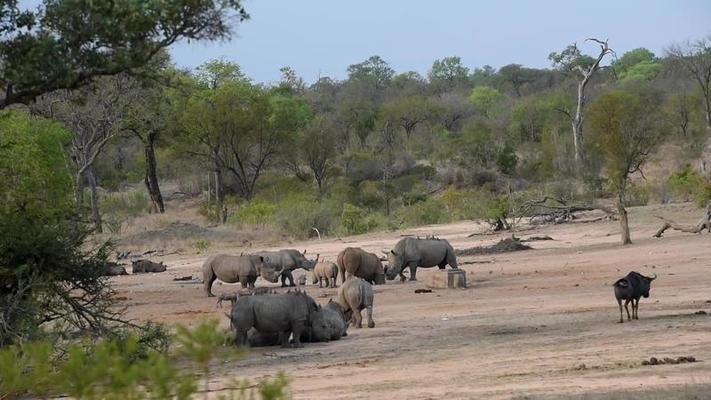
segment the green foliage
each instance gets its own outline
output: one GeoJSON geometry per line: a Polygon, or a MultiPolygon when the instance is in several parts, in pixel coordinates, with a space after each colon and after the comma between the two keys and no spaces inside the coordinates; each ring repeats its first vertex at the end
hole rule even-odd
{"type": "Polygon", "coordinates": [[[486,117],[488,118],[492,117],[496,107],[502,100],[503,96],[499,91],[492,87],[488,86],[477,86],[472,91],[469,97],[471,103],[475,106],[476,110],[486,117]]]}
{"type": "Polygon", "coordinates": [[[273,217],[277,210],[276,205],[259,199],[256,199],[240,207],[230,218],[230,223],[231,223],[239,227],[247,227],[251,226],[260,227],[264,227],[273,217]]]}
{"type": "Polygon", "coordinates": [[[361,63],[350,65],[347,70],[349,75],[349,79],[361,81],[373,84],[377,88],[383,88],[388,86],[394,75],[394,70],[378,55],[370,57],[361,63]]]}
{"type": "MultiPolygon", "coordinates": [[[[198,378],[203,379],[207,391],[210,377],[209,367],[215,358],[225,353],[236,359],[243,354],[239,349],[225,347],[226,334],[219,328],[217,321],[203,321],[192,330],[180,325],[174,338],[178,346],[178,354],[174,354],[153,350],[136,357],[141,347],[139,338],[128,336],[121,339],[104,339],[86,345],[78,344],[71,345],[64,354],[57,354],[49,342],[29,342],[0,349],[0,396],[13,398],[26,396],[49,397],[68,396],[78,399],[190,399],[198,394],[198,378]],[[200,368],[199,375],[180,368],[178,355],[196,363],[200,368]]],[[[288,398],[287,388],[290,381],[280,372],[275,378],[261,381],[255,391],[245,380],[240,390],[228,392],[229,398],[274,400],[288,398]]]]}
{"type": "Polygon", "coordinates": [[[373,229],[378,226],[378,221],[373,215],[369,215],[367,211],[354,205],[346,203],[343,208],[340,221],[341,228],[344,234],[348,235],[352,235],[365,233],[373,229]]]}
{"type": "Polygon", "coordinates": [[[243,20],[249,17],[238,0],[199,1],[195,0],[162,1],[158,0],[113,2],[78,0],[45,0],[41,8],[20,12],[14,1],[1,3],[0,13],[3,17],[2,36],[0,43],[0,53],[3,63],[0,73],[3,95],[0,99],[0,109],[15,103],[27,103],[39,95],[59,89],[77,87],[100,75],[110,75],[129,70],[137,72],[163,49],[180,39],[208,40],[223,39],[229,36],[236,16],[243,20]],[[6,20],[6,14],[14,17],[6,20]]]}
{"type": "Polygon", "coordinates": [[[659,106],[650,93],[639,93],[617,90],[603,94],[589,107],[588,118],[590,137],[595,150],[604,157],[604,164],[607,171],[607,176],[614,190],[623,195],[627,182],[628,176],[640,170],[649,154],[660,141],[664,132],[659,114],[659,106]]]}
{"type": "Polygon", "coordinates": [[[463,65],[460,57],[453,56],[435,60],[428,74],[428,77],[431,85],[437,90],[449,90],[467,84],[469,69],[463,65]]]}
{"type": "Polygon", "coordinates": [[[654,53],[645,48],[638,48],[627,52],[611,64],[620,80],[633,80],[648,81],[653,79],[662,70],[662,64],[657,59],[654,53]]]}
{"type": "Polygon", "coordinates": [[[704,207],[711,198],[711,184],[694,168],[690,164],[686,164],[682,169],[672,174],[668,179],[668,183],[673,194],[684,201],[688,201],[692,199],[697,206],[704,207]]]}

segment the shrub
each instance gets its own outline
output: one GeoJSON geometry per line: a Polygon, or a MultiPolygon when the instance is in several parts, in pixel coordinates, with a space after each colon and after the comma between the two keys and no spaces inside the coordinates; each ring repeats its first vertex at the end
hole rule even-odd
{"type": "Polygon", "coordinates": [[[395,211],[395,217],[401,220],[403,225],[408,226],[414,226],[434,224],[448,222],[450,219],[442,202],[436,199],[428,199],[428,200],[421,202],[409,207],[403,207],[395,211]]]}
{"type": "Polygon", "coordinates": [[[365,233],[377,227],[378,223],[377,219],[371,215],[369,215],[367,211],[354,205],[346,203],[344,205],[340,220],[340,226],[344,234],[349,235],[365,233]]]}
{"type": "Polygon", "coordinates": [[[671,189],[674,194],[686,201],[693,199],[696,205],[700,207],[705,206],[711,197],[711,184],[698,172],[690,164],[686,164],[680,171],[674,173],[669,177],[668,181],[671,189]]]}
{"type": "MultiPolygon", "coordinates": [[[[66,395],[79,399],[190,399],[198,391],[198,379],[202,379],[207,393],[211,367],[217,355],[240,357],[241,351],[225,347],[228,336],[218,328],[218,321],[204,321],[192,330],[179,325],[174,339],[179,345],[178,354],[151,350],[139,355],[140,341],[136,336],[129,336],[119,339],[103,339],[88,345],[72,344],[63,355],[55,353],[50,342],[32,342],[6,347],[0,351],[0,397],[36,396],[46,398],[66,395]],[[185,357],[199,368],[199,375],[179,367],[178,355],[185,357]]],[[[287,398],[288,379],[281,373],[274,379],[262,381],[255,389],[246,381],[237,385],[240,389],[229,392],[229,398],[273,400],[287,398]]]]}
{"type": "Polygon", "coordinates": [[[263,227],[269,222],[270,222],[277,209],[276,205],[260,200],[254,200],[239,208],[230,218],[229,222],[239,227],[252,226],[258,226],[263,227]]]}

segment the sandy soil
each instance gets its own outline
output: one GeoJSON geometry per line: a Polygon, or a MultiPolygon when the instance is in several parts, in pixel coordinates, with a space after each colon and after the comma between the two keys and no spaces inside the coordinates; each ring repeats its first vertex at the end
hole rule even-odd
{"type": "MultiPolygon", "coordinates": [[[[419,269],[420,282],[394,283],[375,287],[375,329],[350,329],[347,338],[329,343],[307,344],[303,349],[254,348],[246,359],[220,364],[215,370],[211,388],[228,387],[234,378],[257,379],[285,371],[291,379],[291,391],[295,399],[360,399],[364,398],[421,399],[501,399],[531,395],[580,394],[623,389],[635,390],[711,383],[711,235],[694,235],[670,232],[662,239],[650,238],[660,224],[651,215],[663,215],[684,222],[695,222],[703,212],[686,205],[632,209],[630,213],[634,246],[619,247],[618,222],[580,223],[548,226],[518,233],[519,237],[548,234],[556,240],[532,243],[534,250],[490,256],[459,257],[469,281],[469,288],[416,294],[429,270],[419,269]],[[640,320],[621,324],[611,284],[631,270],[660,276],[652,285],[651,297],[640,302],[640,320]],[[641,361],[653,357],[674,357],[692,355],[701,362],[675,365],[641,366],[641,361]],[[707,314],[694,314],[703,309],[707,314]]],[[[134,319],[191,324],[203,318],[220,318],[226,328],[225,308],[217,309],[214,299],[205,298],[200,282],[174,282],[171,278],[189,275],[200,276],[200,267],[207,255],[175,255],[162,258],[170,266],[167,273],[111,278],[134,319]]],[[[289,245],[333,260],[344,246],[360,246],[373,252],[391,248],[402,234],[433,234],[449,239],[456,249],[495,243],[503,236],[467,236],[484,228],[471,221],[331,240],[302,242],[289,245]]],[[[336,289],[321,289],[310,285],[307,292],[323,304],[336,293],[336,289]]],[[[235,285],[215,285],[215,292],[234,292],[235,285]]],[[[246,250],[234,247],[234,254],[246,250]]],[[[271,285],[260,280],[257,285],[271,285]]]]}

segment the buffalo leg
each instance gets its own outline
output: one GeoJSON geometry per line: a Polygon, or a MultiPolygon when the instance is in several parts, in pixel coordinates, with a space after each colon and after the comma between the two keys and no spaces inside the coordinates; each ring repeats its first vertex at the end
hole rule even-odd
{"type": "Polygon", "coordinates": [[[639,299],[635,299],[633,302],[633,313],[634,319],[639,320],[638,315],[639,299]]]}
{"type": "Polygon", "coordinates": [[[623,323],[623,312],[622,301],[621,299],[617,299],[618,305],[619,306],[620,318],[619,323],[623,323]]]}
{"type": "Polygon", "coordinates": [[[368,305],[370,306],[367,306],[366,311],[368,323],[368,327],[370,328],[374,328],[375,326],[375,324],[372,317],[373,308],[372,305],[368,305]]]}
{"type": "Polygon", "coordinates": [[[625,302],[624,306],[627,313],[628,319],[628,321],[631,321],[631,318],[630,313],[628,308],[628,304],[629,304],[631,300],[629,299],[628,298],[625,302]]]}

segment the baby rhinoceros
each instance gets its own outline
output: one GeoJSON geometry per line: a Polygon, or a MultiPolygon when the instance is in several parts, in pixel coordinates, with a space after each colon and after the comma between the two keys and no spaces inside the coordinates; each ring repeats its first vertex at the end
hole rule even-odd
{"type": "Polygon", "coordinates": [[[320,261],[314,268],[312,272],[313,284],[318,283],[320,288],[324,287],[323,286],[323,282],[325,279],[327,287],[336,288],[336,281],[338,274],[338,267],[334,262],[320,261]]]}
{"type": "Polygon", "coordinates": [[[613,284],[615,296],[618,303],[620,314],[620,318],[619,323],[623,323],[622,300],[625,300],[624,306],[628,317],[628,321],[634,319],[638,319],[638,308],[640,296],[648,299],[651,283],[658,276],[650,277],[646,277],[634,271],[632,271],[625,277],[618,280],[613,284]],[[627,305],[632,302],[632,314],[631,316],[627,305]]]}
{"type": "Polygon", "coordinates": [[[162,262],[158,263],[150,261],[151,260],[142,259],[140,260],[132,261],[132,273],[136,274],[137,273],[151,273],[162,272],[166,271],[166,267],[162,262]]]}
{"type": "Polygon", "coordinates": [[[261,334],[268,336],[278,334],[281,347],[289,347],[289,336],[293,334],[294,347],[302,347],[301,340],[302,334],[308,330],[312,316],[321,309],[314,300],[305,293],[297,291],[276,295],[250,296],[240,296],[233,306],[230,316],[231,326],[235,329],[237,346],[243,346],[248,344],[248,333],[253,327],[261,334]]]}
{"type": "Polygon", "coordinates": [[[362,328],[362,319],[361,310],[366,309],[369,328],[373,328],[375,324],[372,318],[374,296],[372,286],[363,279],[351,277],[342,284],[339,290],[337,302],[341,307],[345,314],[347,320],[351,323],[355,323],[356,328],[362,328]]]}

